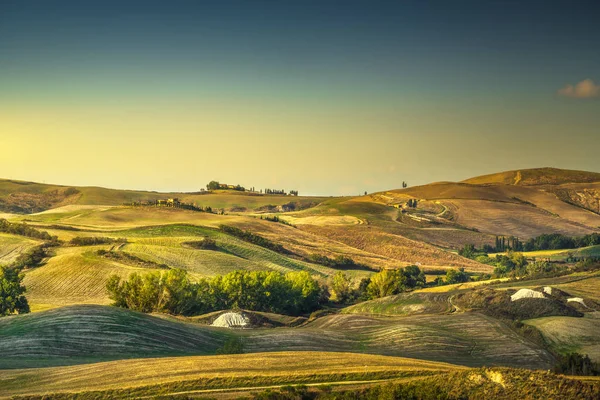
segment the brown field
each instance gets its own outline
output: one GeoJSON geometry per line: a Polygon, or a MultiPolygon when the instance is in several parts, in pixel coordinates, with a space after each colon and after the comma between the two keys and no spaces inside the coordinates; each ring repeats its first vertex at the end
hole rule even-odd
{"type": "Polygon", "coordinates": [[[173,383],[197,382],[195,387],[218,388],[228,388],[245,381],[249,387],[276,384],[312,382],[324,383],[354,376],[375,379],[380,375],[395,376],[424,376],[462,369],[454,365],[403,358],[344,353],[308,352],[297,353],[291,352],[234,355],[126,360],[76,366],[18,370],[0,371],[0,397],[4,398],[17,395],[41,395],[47,393],[76,392],[142,387],[173,383]]]}

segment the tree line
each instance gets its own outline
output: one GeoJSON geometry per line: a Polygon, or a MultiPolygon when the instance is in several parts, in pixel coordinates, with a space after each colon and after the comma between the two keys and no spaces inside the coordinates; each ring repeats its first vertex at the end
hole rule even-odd
{"type": "Polygon", "coordinates": [[[225,225],[220,225],[219,229],[223,232],[236,237],[242,240],[268,249],[276,252],[284,254],[290,253],[281,245],[263,237],[255,234],[249,231],[243,230],[239,228],[231,226],[225,225]]]}
{"type": "Polygon", "coordinates": [[[48,248],[55,246],[59,244],[57,237],[51,235],[44,231],[40,231],[24,223],[12,223],[4,219],[0,219],[0,232],[23,236],[38,239],[45,240],[46,242],[32,248],[21,254],[9,265],[0,266],[0,316],[16,313],[22,314],[30,311],[29,305],[25,296],[26,289],[22,283],[24,276],[22,271],[27,268],[33,268],[41,264],[44,259],[48,256],[48,248]]]}
{"type": "Polygon", "coordinates": [[[25,223],[12,223],[4,219],[0,219],[0,232],[34,238],[47,241],[57,242],[58,240],[57,236],[52,236],[47,232],[38,230],[30,226],[25,223]]]}
{"type": "Polygon", "coordinates": [[[557,233],[552,234],[544,234],[531,238],[524,242],[518,238],[513,236],[508,237],[498,236],[495,239],[495,245],[493,246],[487,244],[482,247],[482,251],[487,253],[511,251],[537,251],[548,250],[571,249],[600,245],[600,234],[594,233],[577,237],[572,237],[557,233]]]}
{"type": "Polygon", "coordinates": [[[114,305],[142,312],[164,312],[177,315],[197,315],[219,310],[240,308],[241,309],[297,315],[308,313],[317,309],[322,299],[323,288],[306,271],[282,273],[271,271],[251,271],[237,270],[224,275],[218,275],[211,278],[202,278],[196,282],[190,281],[185,270],[173,269],[161,273],[154,272],[143,275],[134,272],[125,281],[117,275],[111,276],[107,284],[107,290],[114,305]]]}

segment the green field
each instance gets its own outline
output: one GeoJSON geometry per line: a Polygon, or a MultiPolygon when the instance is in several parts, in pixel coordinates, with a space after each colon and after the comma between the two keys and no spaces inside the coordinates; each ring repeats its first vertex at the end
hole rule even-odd
{"type": "Polygon", "coordinates": [[[0,320],[0,347],[3,355],[0,368],[32,367],[42,365],[55,365],[74,364],[101,360],[172,355],[214,354],[227,338],[234,336],[241,338],[244,352],[251,353],[290,351],[350,352],[409,357],[471,366],[494,365],[517,366],[531,368],[548,368],[551,359],[548,353],[538,346],[525,340],[498,321],[478,313],[437,314],[400,317],[380,317],[363,314],[338,314],[325,316],[298,327],[262,328],[239,330],[212,327],[193,322],[199,319],[178,319],[147,315],[111,307],[90,305],[65,307],[22,316],[7,317],[0,320]]]}
{"type": "Polygon", "coordinates": [[[21,254],[26,252],[33,247],[42,243],[41,241],[14,235],[0,233],[0,265],[6,265],[12,262],[21,254]]]}
{"type": "Polygon", "coordinates": [[[549,317],[527,320],[526,323],[535,327],[540,330],[546,339],[557,352],[562,353],[577,352],[583,354],[588,354],[593,361],[600,362],[600,337],[598,333],[600,330],[600,312],[594,312],[592,313],[587,313],[584,318],[560,317],[549,317]]]}

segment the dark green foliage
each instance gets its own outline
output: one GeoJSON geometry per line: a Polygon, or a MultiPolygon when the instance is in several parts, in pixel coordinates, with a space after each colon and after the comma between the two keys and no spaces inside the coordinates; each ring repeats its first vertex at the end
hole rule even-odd
{"type": "Polygon", "coordinates": [[[523,243],[517,237],[496,237],[495,247],[487,245],[482,249],[486,252],[502,252],[510,250],[515,251],[534,251],[549,250],[572,249],[597,245],[600,244],[600,234],[594,233],[578,237],[570,237],[557,233],[552,234],[544,234],[530,239],[523,243]]]}
{"type": "Polygon", "coordinates": [[[347,270],[354,270],[358,269],[363,270],[372,270],[372,268],[360,263],[355,262],[352,258],[345,256],[341,255],[331,258],[318,254],[311,254],[307,259],[307,261],[325,266],[336,269],[347,270]]]}
{"type": "Polygon", "coordinates": [[[464,270],[464,268],[461,268],[457,270],[455,269],[448,269],[446,273],[446,275],[445,282],[448,284],[452,284],[468,282],[470,279],[469,275],[464,270]]]}
{"type": "Polygon", "coordinates": [[[141,276],[135,273],[130,276],[128,280],[123,281],[117,276],[112,276],[107,285],[110,298],[114,301],[114,305],[143,312],[164,312],[185,315],[196,315],[214,311],[235,308],[297,315],[315,310],[319,305],[321,288],[308,272],[291,272],[284,275],[278,272],[256,271],[234,271],[226,275],[202,279],[196,283],[190,282],[184,270],[173,269],[163,273],[152,273],[141,276]]]}
{"type": "Polygon", "coordinates": [[[588,355],[584,355],[577,353],[568,353],[568,354],[560,356],[558,361],[554,369],[554,372],[564,374],[586,376],[596,376],[600,375],[600,366],[598,363],[591,361],[588,355]]]}
{"type": "Polygon", "coordinates": [[[107,237],[75,237],[70,240],[70,245],[75,246],[86,246],[106,244],[117,243],[115,242],[122,243],[127,243],[127,239],[123,238],[118,238],[118,239],[107,237]]]}
{"type": "Polygon", "coordinates": [[[21,284],[23,277],[16,268],[10,267],[0,267],[0,316],[4,316],[15,313],[23,314],[30,311],[27,300],[24,295],[26,288],[21,284]]]}
{"type": "MultiPolygon", "coordinates": [[[[272,216],[261,216],[260,218],[268,221],[280,223],[285,224],[283,225],[294,226],[292,224],[282,219],[281,219],[276,215],[272,216]]],[[[294,203],[289,203],[292,204],[294,203]]]]}
{"type": "Polygon", "coordinates": [[[207,250],[215,250],[218,248],[216,240],[206,237],[199,241],[195,241],[183,242],[182,244],[196,249],[207,250]]]}
{"type": "Polygon", "coordinates": [[[106,250],[101,249],[96,252],[96,254],[102,257],[118,261],[125,264],[132,265],[139,267],[147,268],[170,269],[168,265],[164,264],[160,264],[153,261],[147,260],[142,259],[136,256],[126,252],[122,251],[106,250]]]}
{"type": "Polygon", "coordinates": [[[27,268],[31,268],[39,266],[45,258],[49,256],[47,250],[48,246],[44,244],[35,247],[31,249],[26,252],[19,255],[16,259],[11,265],[13,267],[18,270],[21,270],[27,268]]]}
{"type": "Polygon", "coordinates": [[[240,354],[244,353],[244,350],[242,338],[238,337],[232,337],[227,339],[221,348],[217,349],[216,354],[240,354]]]}
{"type": "Polygon", "coordinates": [[[218,181],[210,181],[206,186],[208,190],[218,190],[220,187],[220,185],[218,181]]]}
{"type": "Polygon", "coordinates": [[[4,219],[0,219],[0,232],[29,237],[48,241],[57,242],[57,236],[52,236],[47,232],[38,230],[30,226],[25,223],[12,223],[4,219]]]}
{"type": "Polygon", "coordinates": [[[279,253],[286,254],[290,253],[281,245],[273,242],[263,237],[241,229],[234,227],[226,225],[220,225],[220,230],[223,232],[236,237],[247,242],[260,246],[279,253]]]}

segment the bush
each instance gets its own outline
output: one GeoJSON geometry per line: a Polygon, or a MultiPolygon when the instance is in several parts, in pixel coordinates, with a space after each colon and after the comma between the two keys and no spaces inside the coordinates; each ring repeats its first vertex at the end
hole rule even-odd
{"type": "Polygon", "coordinates": [[[26,290],[22,284],[23,276],[17,269],[10,267],[0,267],[0,316],[4,316],[15,313],[23,314],[30,311],[26,297],[23,295],[26,290]]]}
{"type": "Polygon", "coordinates": [[[221,348],[217,349],[216,354],[244,354],[243,346],[243,342],[241,338],[237,337],[232,337],[227,339],[221,348]]]}
{"type": "Polygon", "coordinates": [[[38,230],[30,226],[25,223],[12,223],[4,219],[0,219],[0,232],[35,238],[39,239],[53,242],[57,242],[58,240],[56,236],[52,236],[47,232],[38,230]]]}
{"type": "Polygon", "coordinates": [[[296,315],[310,312],[318,308],[322,289],[307,271],[283,273],[271,271],[234,271],[226,275],[218,275],[211,278],[204,278],[196,283],[190,282],[184,270],[174,269],[163,273],[150,273],[142,276],[136,273],[130,275],[129,279],[124,281],[116,275],[111,277],[107,285],[109,296],[116,306],[132,309],[143,312],[164,312],[185,315],[195,315],[220,310],[236,308],[296,315]]]}
{"type": "Polygon", "coordinates": [[[193,241],[185,242],[182,244],[196,249],[207,250],[216,250],[217,248],[217,244],[215,240],[207,237],[200,241],[193,241]]]}
{"type": "Polygon", "coordinates": [[[238,228],[226,225],[221,225],[220,228],[221,231],[230,235],[238,238],[245,241],[268,249],[280,253],[287,254],[289,253],[284,247],[279,244],[273,242],[261,236],[252,233],[238,228]]]}
{"type": "Polygon", "coordinates": [[[75,237],[71,239],[70,244],[73,246],[88,246],[106,244],[117,243],[115,242],[123,243],[127,243],[127,239],[122,238],[116,239],[108,237],[75,237]]]}

